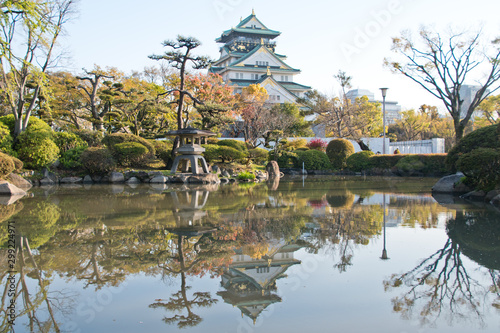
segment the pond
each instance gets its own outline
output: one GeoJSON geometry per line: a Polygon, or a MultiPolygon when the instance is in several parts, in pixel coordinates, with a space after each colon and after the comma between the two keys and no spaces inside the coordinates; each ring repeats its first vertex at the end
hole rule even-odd
{"type": "Polygon", "coordinates": [[[273,183],[250,183],[215,186],[145,185],[88,185],[31,189],[32,196],[0,203],[1,332],[162,332],[166,331],[209,332],[500,332],[500,213],[491,206],[469,203],[448,196],[432,197],[430,189],[437,179],[317,177],[284,178],[273,183]]]}

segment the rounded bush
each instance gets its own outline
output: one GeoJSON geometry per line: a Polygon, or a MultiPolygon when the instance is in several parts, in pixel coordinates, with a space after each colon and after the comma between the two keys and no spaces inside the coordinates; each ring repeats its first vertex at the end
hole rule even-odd
{"type": "Polygon", "coordinates": [[[304,148],[308,149],[307,144],[307,140],[305,139],[293,139],[287,142],[283,145],[283,149],[287,150],[292,151],[296,150],[300,148],[304,148]]]}
{"type": "Polygon", "coordinates": [[[8,154],[12,154],[12,149],[13,139],[10,132],[9,128],[4,124],[0,121],[0,152],[3,152],[8,154]]]}
{"type": "Polygon", "coordinates": [[[80,159],[83,167],[92,174],[102,174],[111,171],[115,168],[116,164],[111,152],[107,148],[101,147],[89,147],[81,154],[80,159]]]}
{"type": "Polygon", "coordinates": [[[19,173],[21,172],[24,166],[24,163],[20,160],[17,158],[13,156],[10,156],[14,163],[15,167],[14,172],[19,173]]]}
{"type": "Polygon", "coordinates": [[[220,146],[217,150],[219,158],[221,159],[223,163],[236,161],[242,159],[246,157],[246,154],[243,152],[234,148],[227,146],[220,146]]]}
{"type": "Polygon", "coordinates": [[[450,172],[457,172],[457,161],[462,154],[468,153],[477,148],[500,148],[500,134],[498,125],[490,125],[476,130],[466,135],[449,151],[445,163],[450,172]]]}
{"type": "Polygon", "coordinates": [[[96,147],[101,145],[101,142],[104,136],[102,132],[100,131],[96,131],[84,129],[80,129],[78,130],[73,130],[74,135],[75,134],[84,141],[86,142],[89,147],[96,147]]]}
{"type": "Polygon", "coordinates": [[[0,178],[5,178],[3,177],[7,176],[15,170],[15,166],[14,162],[10,156],[1,152],[0,153],[0,178]]]}
{"type": "Polygon", "coordinates": [[[60,159],[59,157],[59,161],[64,168],[67,169],[79,169],[82,167],[81,158],[81,154],[88,148],[84,147],[74,147],[76,148],[69,149],[62,153],[60,159]]]}
{"type": "Polygon", "coordinates": [[[500,184],[500,149],[488,148],[479,148],[464,154],[459,157],[456,164],[457,168],[467,176],[467,180],[469,184],[478,189],[488,191],[493,189],[500,184]]]}
{"type": "Polygon", "coordinates": [[[280,154],[276,160],[280,168],[289,168],[293,167],[298,164],[298,157],[297,153],[293,152],[284,151],[281,155],[280,154]]]}
{"type": "Polygon", "coordinates": [[[240,151],[245,152],[247,151],[247,148],[245,143],[241,141],[229,139],[224,139],[226,140],[218,140],[217,144],[220,146],[224,146],[233,148],[240,151]]]}
{"type": "Polygon", "coordinates": [[[297,157],[296,164],[293,166],[297,168],[302,168],[303,164],[305,169],[310,170],[328,170],[332,168],[329,160],[327,155],[323,151],[312,149],[314,150],[301,151],[297,151],[297,157]]]}
{"type": "Polygon", "coordinates": [[[415,155],[411,154],[413,155],[406,155],[396,163],[395,167],[406,173],[410,173],[415,172],[422,171],[425,167],[424,163],[420,160],[420,155],[415,155]]]}
{"type": "Polygon", "coordinates": [[[60,150],[51,138],[51,133],[43,130],[36,131],[26,130],[18,136],[19,141],[17,145],[19,147],[18,152],[18,158],[24,162],[25,167],[37,170],[48,166],[57,160],[60,150]]]}
{"type": "Polygon", "coordinates": [[[359,172],[371,169],[372,168],[372,164],[370,161],[371,156],[375,154],[371,151],[360,151],[349,156],[346,161],[346,165],[348,169],[355,172],[359,172]]]}
{"type": "Polygon", "coordinates": [[[201,146],[204,148],[205,148],[205,152],[203,153],[203,157],[204,157],[207,163],[212,163],[219,159],[219,148],[221,147],[215,144],[205,144],[201,146]]]}
{"type": "MultiPolygon", "coordinates": [[[[35,131],[43,131],[52,132],[52,130],[50,126],[42,120],[38,118],[34,117],[30,117],[29,120],[28,126],[26,130],[35,131]]],[[[0,117],[0,122],[1,122],[7,126],[11,134],[11,136],[14,132],[15,128],[15,120],[14,115],[10,114],[5,116],[0,117]]]]}
{"type": "Polygon", "coordinates": [[[148,152],[151,156],[155,156],[155,149],[153,145],[147,140],[141,137],[132,134],[124,133],[114,133],[108,135],[104,137],[102,141],[107,147],[113,151],[115,145],[125,142],[135,142],[141,144],[147,148],[148,152]]]}
{"type": "Polygon", "coordinates": [[[269,159],[269,153],[266,149],[260,148],[255,148],[253,149],[249,149],[248,152],[248,156],[249,160],[253,161],[253,163],[259,164],[265,162],[269,159]]]}
{"type": "Polygon", "coordinates": [[[348,157],[353,154],[354,154],[355,150],[353,144],[349,141],[345,139],[332,139],[328,144],[326,148],[326,153],[333,168],[336,169],[343,169],[347,166],[346,162],[348,157]]]}
{"type": "Polygon", "coordinates": [[[256,177],[253,173],[244,171],[237,175],[237,179],[242,180],[254,180],[256,177]]]}
{"type": "Polygon", "coordinates": [[[124,166],[135,165],[140,164],[144,159],[148,153],[148,149],[143,145],[139,143],[135,142],[122,142],[114,146],[115,155],[118,160],[119,164],[124,166]]]}
{"type": "Polygon", "coordinates": [[[76,134],[67,132],[56,132],[55,131],[53,140],[59,148],[62,154],[68,150],[73,149],[79,147],[85,148],[88,147],[88,144],[76,134]]]}
{"type": "Polygon", "coordinates": [[[155,156],[163,161],[165,165],[169,165],[168,164],[171,159],[171,155],[173,144],[170,140],[152,140],[151,142],[153,145],[155,149],[155,156]]]}

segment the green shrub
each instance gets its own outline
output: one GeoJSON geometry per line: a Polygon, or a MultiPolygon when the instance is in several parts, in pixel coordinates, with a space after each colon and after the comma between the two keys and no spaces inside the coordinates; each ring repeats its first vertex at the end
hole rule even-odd
{"type": "Polygon", "coordinates": [[[205,148],[205,152],[203,153],[203,157],[204,157],[207,163],[212,163],[218,160],[219,158],[219,148],[221,147],[215,144],[205,144],[201,146],[204,148],[205,148]]]}
{"type": "Polygon", "coordinates": [[[342,169],[347,166],[346,162],[348,157],[354,153],[355,151],[353,144],[349,141],[345,139],[332,139],[328,144],[326,148],[326,153],[333,168],[336,169],[342,169]]]}
{"type": "Polygon", "coordinates": [[[487,191],[491,190],[500,184],[500,149],[488,148],[478,148],[464,154],[460,155],[456,164],[456,167],[466,175],[469,184],[475,188],[487,191]]]}
{"type": "Polygon", "coordinates": [[[254,174],[249,172],[243,171],[237,175],[237,179],[240,180],[253,180],[257,177],[254,174]]]}
{"type": "MultiPolygon", "coordinates": [[[[43,131],[52,132],[52,130],[50,126],[42,120],[38,118],[34,117],[30,117],[29,119],[28,126],[26,130],[35,131],[43,131]]],[[[11,135],[14,133],[15,127],[15,122],[14,115],[10,114],[5,116],[0,117],[0,122],[6,125],[10,131],[11,135]]]]}
{"type": "MultiPolygon", "coordinates": [[[[242,151],[236,149],[229,146],[220,146],[217,150],[218,154],[218,156],[222,161],[223,163],[236,161],[242,159],[246,157],[246,154],[242,151]]],[[[226,141],[228,140],[223,140],[226,141]]]]}
{"type": "Polygon", "coordinates": [[[140,165],[140,164],[145,158],[148,153],[148,149],[143,145],[139,143],[135,142],[123,142],[115,145],[114,146],[115,155],[118,161],[118,163],[124,166],[136,165],[140,165]]]}
{"type": "Polygon", "coordinates": [[[81,154],[80,159],[83,167],[92,174],[102,174],[111,171],[117,165],[110,150],[104,147],[89,147],[81,154]]]}
{"type": "Polygon", "coordinates": [[[84,129],[80,129],[78,130],[73,130],[74,135],[75,134],[84,141],[86,142],[89,147],[96,147],[101,145],[101,142],[104,136],[102,132],[100,131],[96,131],[84,129]]]}
{"type": "MultiPolygon", "coordinates": [[[[277,163],[280,168],[291,168],[298,164],[298,157],[297,153],[294,152],[284,151],[276,158],[277,163]]],[[[270,157],[273,158],[273,156],[270,157]]]]}
{"type": "Polygon", "coordinates": [[[104,137],[102,141],[109,149],[113,151],[115,145],[125,142],[135,142],[141,144],[147,148],[148,152],[151,156],[155,156],[155,149],[153,145],[147,140],[141,137],[132,134],[124,133],[114,133],[108,135],[104,137]]]}
{"type": "Polygon", "coordinates": [[[217,144],[220,146],[224,146],[233,148],[242,152],[246,152],[247,151],[247,147],[245,143],[241,141],[229,139],[224,139],[226,140],[218,140],[217,144]]]}
{"type": "Polygon", "coordinates": [[[173,144],[170,140],[152,140],[151,142],[153,145],[155,149],[155,156],[163,161],[165,165],[169,165],[168,164],[171,159],[171,155],[173,144]]]}
{"type": "Polygon", "coordinates": [[[395,166],[397,168],[402,171],[406,173],[420,172],[424,169],[425,165],[424,164],[421,160],[419,155],[406,155],[398,161],[395,166]]]}
{"type": "Polygon", "coordinates": [[[14,162],[10,156],[4,153],[0,152],[0,179],[5,177],[6,176],[7,176],[15,170],[15,166],[14,162]]]}
{"type": "Polygon", "coordinates": [[[79,147],[84,148],[88,147],[88,144],[76,134],[67,132],[55,132],[53,136],[54,136],[53,140],[59,148],[62,154],[68,150],[73,149],[79,147]]]}
{"type": "Polygon", "coordinates": [[[21,172],[24,166],[24,163],[20,160],[17,158],[13,156],[10,156],[14,163],[15,167],[15,168],[14,172],[19,173],[21,172]]]}
{"type": "Polygon", "coordinates": [[[448,170],[445,162],[448,154],[423,154],[418,156],[420,156],[420,160],[424,163],[424,167],[423,172],[428,175],[435,174],[446,174],[448,170]]]}
{"type": "Polygon", "coordinates": [[[370,162],[371,162],[373,168],[386,169],[390,169],[394,167],[395,167],[399,160],[408,155],[399,154],[393,155],[392,155],[385,154],[387,155],[374,155],[370,158],[370,162]]]}
{"type": "Polygon", "coordinates": [[[60,150],[58,146],[52,140],[52,133],[41,130],[26,130],[18,136],[19,141],[17,145],[18,149],[18,158],[24,162],[25,167],[37,170],[48,166],[57,160],[60,150]]]}
{"type": "Polygon", "coordinates": [[[293,139],[287,142],[283,145],[283,149],[291,151],[294,151],[300,148],[303,148],[308,149],[307,144],[307,140],[305,139],[293,139]]]}
{"type": "Polygon", "coordinates": [[[500,148],[500,134],[498,130],[499,129],[498,125],[490,125],[476,130],[463,137],[448,153],[446,160],[446,166],[450,172],[457,172],[457,162],[462,154],[468,153],[477,148],[500,148]]]}
{"type": "Polygon", "coordinates": [[[371,169],[373,167],[371,161],[371,157],[375,154],[371,151],[360,151],[349,156],[346,161],[346,165],[348,169],[355,172],[359,172],[371,169]]]}
{"type": "Polygon", "coordinates": [[[328,170],[332,168],[330,161],[325,153],[321,151],[313,149],[314,150],[300,151],[296,151],[297,158],[296,162],[294,166],[296,168],[301,168],[303,167],[308,170],[328,170]]]}
{"type": "Polygon", "coordinates": [[[13,151],[12,147],[13,141],[13,139],[10,132],[8,127],[0,121],[0,152],[3,152],[8,154],[11,155],[13,151]]]}
{"type": "Polygon", "coordinates": [[[88,148],[84,147],[76,147],[67,150],[61,154],[61,156],[59,160],[64,169],[79,169],[82,167],[81,158],[82,153],[88,148]]]}
{"type": "Polygon", "coordinates": [[[253,149],[249,149],[248,152],[248,156],[249,162],[251,161],[256,164],[260,164],[267,161],[269,158],[269,152],[265,149],[259,148],[255,148],[253,149]]]}

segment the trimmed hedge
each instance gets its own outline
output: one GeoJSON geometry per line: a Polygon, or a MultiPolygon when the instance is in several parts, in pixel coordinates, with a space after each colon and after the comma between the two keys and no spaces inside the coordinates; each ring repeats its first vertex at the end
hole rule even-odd
{"type": "Polygon", "coordinates": [[[226,140],[218,140],[217,143],[220,146],[225,146],[233,148],[242,152],[247,152],[247,147],[245,143],[241,141],[229,139],[224,139],[226,140]]]}
{"type": "Polygon", "coordinates": [[[223,163],[236,161],[242,159],[246,157],[246,155],[243,151],[233,148],[229,146],[220,146],[217,150],[218,156],[222,161],[223,163]]]}
{"type": "Polygon", "coordinates": [[[102,132],[100,131],[95,131],[84,129],[80,129],[78,130],[73,130],[74,135],[75,134],[84,141],[86,142],[89,147],[96,147],[101,145],[101,142],[104,136],[102,132]]]}
{"type": "Polygon", "coordinates": [[[90,147],[83,152],[80,157],[81,162],[83,167],[92,174],[102,174],[110,171],[114,169],[116,165],[116,163],[110,150],[104,147],[90,147]]]}
{"type": "Polygon", "coordinates": [[[73,133],[65,132],[55,132],[53,136],[54,138],[53,140],[63,154],[65,151],[76,148],[87,148],[88,146],[87,142],[86,142],[77,135],[73,133]]]}
{"type": "Polygon", "coordinates": [[[61,158],[60,156],[59,161],[64,169],[79,169],[82,167],[81,158],[82,153],[88,148],[86,147],[76,147],[67,150],[61,154],[61,158]]]}
{"type": "Polygon", "coordinates": [[[259,164],[268,161],[269,157],[269,153],[266,149],[260,148],[256,148],[252,149],[248,149],[248,162],[252,161],[254,163],[259,164]]]}
{"type": "Polygon", "coordinates": [[[0,153],[0,179],[3,178],[13,172],[16,168],[14,162],[10,156],[1,152],[0,153]]]}
{"type": "Polygon", "coordinates": [[[298,156],[296,152],[292,152],[284,151],[278,156],[276,160],[280,168],[289,168],[293,167],[298,164],[298,156]]]}
{"type": "Polygon", "coordinates": [[[45,167],[49,166],[57,160],[60,150],[59,148],[52,139],[52,133],[42,130],[30,130],[23,131],[18,137],[18,156],[20,160],[22,160],[27,168],[38,170],[45,167]]]}
{"type": "Polygon", "coordinates": [[[360,151],[362,152],[355,153],[349,156],[346,161],[346,165],[348,169],[355,172],[359,172],[368,170],[372,168],[372,162],[371,157],[375,154],[371,151],[360,151]]]}
{"type": "Polygon", "coordinates": [[[107,135],[103,138],[102,142],[110,149],[114,152],[114,146],[121,143],[126,142],[135,142],[141,144],[147,148],[148,152],[151,156],[155,156],[155,149],[152,143],[145,139],[141,137],[132,134],[124,133],[115,133],[107,135]]]}
{"type": "Polygon", "coordinates": [[[333,169],[343,169],[347,166],[346,161],[349,156],[355,153],[355,149],[351,142],[345,139],[332,139],[328,144],[326,148],[326,153],[333,169]]]}
{"type": "Polygon", "coordinates": [[[155,149],[155,156],[163,161],[165,165],[169,165],[168,164],[171,160],[171,155],[173,144],[170,140],[151,140],[151,142],[155,149]]]}
{"type": "Polygon", "coordinates": [[[205,148],[205,153],[204,151],[203,156],[208,164],[216,161],[219,159],[219,154],[218,150],[220,146],[219,146],[215,144],[205,144],[201,146],[204,148],[205,148]]]}
{"type": "Polygon", "coordinates": [[[124,166],[135,165],[139,164],[145,158],[148,153],[148,149],[143,145],[137,142],[123,142],[115,145],[114,148],[116,157],[119,163],[124,166]]]}
{"type": "Polygon", "coordinates": [[[297,168],[301,168],[303,167],[308,170],[328,170],[332,168],[332,166],[328,157],[324,152],[318,150],[312,149],[314,150],[300,151],[296,151],[297,156],[294,167],[297,168]]]}
{"type": "Polygon", "coordinates": [[[8,154],[12,154],[13,150],[12,151],[13,139],[9,130],[9,129],[4,123],[0,122],[0,152],[3,152],[8,154]]]}
{"type": "Polygon", "coordinates": [[[492,148],[496,149],[500,148],[500,124],[496,125],[492,125],[480,128],[466,135],[448,152],[448,156],[446,160],[446,165],[449,171],[453,173],[460,170],[457,167],[457,162],[462,154],[468,153],[477,148],[492,148]]]}
{"type": "Polygon", "coordinates": [[[495,189],[500,183],[500,149],[488,148],[479,148],[471,151],[471,152],[460,155],[456,164],[457,168],[464,173],[467,177],[466,183],[470,186],[478,189],[487,191],[495,189]]]}

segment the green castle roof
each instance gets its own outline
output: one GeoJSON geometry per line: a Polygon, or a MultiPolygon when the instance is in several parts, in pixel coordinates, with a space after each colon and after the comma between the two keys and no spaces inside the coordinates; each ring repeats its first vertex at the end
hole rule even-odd
{"type": "Polygon", "coordinates": [[[216,39],[217,42],[224,43],[230,39],[231,35],[246,34],[250,34],[269,38],[273,39],[281,34],[281,32],[269,29],[259,20],[253,12],[248,17],[244,19],[235,27],[228,30],[224,31],[220,37],[216,39]],[[246,27],[244,25],[253,19],[256,20],[264,28],[246,27]]]}

